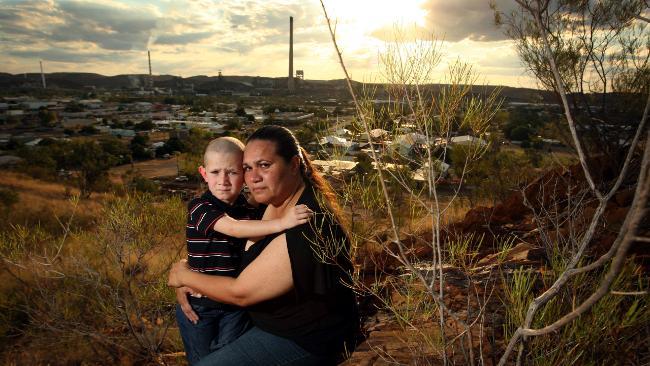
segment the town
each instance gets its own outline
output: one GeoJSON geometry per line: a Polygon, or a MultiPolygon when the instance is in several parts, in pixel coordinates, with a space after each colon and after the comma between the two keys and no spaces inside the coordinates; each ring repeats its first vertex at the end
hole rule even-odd
{"type": "MultiPolygon", "coordinates": [[[[0,99],[0,166],[7,167],[28,163],[31,167],[46,164],[49,160],[37,161],[48,153],[32,153],[56,142],[63,144],[73,141],[93,141],[104,148],[106,161],[93,164],[96,168],[111,169],[114,181],[122,181],[120,175],[128,171],[142,179],[148,179],[170,192],[179,192],[188,198],[199,181],[196,168],[188,165],[197,161],[187,155],[198,155],[197,135],[205,144],[211,137],[229,135],[244,138],[262,124],[278,124],[292,129],[302,144],[313,156],[315,164],[328,176],[348,175],[377,167],[372,161],[371,141],[377,153],[384,157],[385,168],[395,169],[410,163],[412,179],[423,183],[427,178],[426,168],[417,156],[429,146],[445,153],[433,163],[443,178],[456,182],[460,176],[453,168],[451,149],[456,146],[497,144],[509,148],[511,152],[533,148],[539,151],[565,150],[556,136],[539,136],[540,120],[557,110],[557,105],[521,102],[522,98],[502,102],[496,127],[482,137],[460,130],[450,130],[439,136],[426,136],[412,114],[405,113],[382,116],[379,124],[375,123],[369,135],[357,119],[354,105],[340,82],[312,82],[297,78],[297,93],[289,94],[281,87],[288,78],[231,78],[220,75],[197,86],[176,78],[173,84],[166,83],[164,77],[158,77],[155,88],[149,75],[132,75],[124,78],[127,82],[117,88],[86,86],[79,90],[58,88],[52,84],[48,90],[29,82],[40,75],[32,74],[22,79],[18,75],[12,78],[20,84],[0,99]],[[50,94],[39,97],[19,92],[30,88],[38,94],[46,90],[50,94]],[[511,115],[516,117],[514,122],[502,120],[511,115]]],[[[78,174],[76,166],[59,157],[54,157],[56,176],[64,178],[78,174]]],[[[394,106],[380,95],[370,101],[376,111],[387,111],[394,106]]],[[[56,74],[49,78],[65,85],[63,81],[75,78],[56,74]]],[[[85,182],[91,186],[100,182],[85,182]]]]}

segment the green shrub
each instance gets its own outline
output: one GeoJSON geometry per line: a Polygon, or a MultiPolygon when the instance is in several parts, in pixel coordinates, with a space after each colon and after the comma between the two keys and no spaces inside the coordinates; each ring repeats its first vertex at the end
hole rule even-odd
{"type": "Polygon", "coordinates": [[[135,176],[130,183],[130,187],[137,192],[144,193],[155,193],[159,191],[161,187],[157,183],[150,179],[139,176],[135,176]]]}
{"type": "Polygon", "coordinates": [[[19,201],[19,197],[18,193],[15,192],[8,189],[6,189],[0,188],[0,205],[4,206],[5,207],[10,208],[14,205],[19,201]]]}
{"type": "MultiPolygon", "coordinates": [[[[526,344],[523,358],[533,365],[562,365],[577,364],[581,365],[604,364],[641,364],[643,356],[637,353],[647,340],[648,332],[647,326],[650,322],[650,304],[648,296],[629,296],[609,294],[594,305],[591,310],[552,334],[532,338],[526,344]]],[[[506,311],[506,322],[503,329],[507,340],[518,326],[522,324],[529,304],[535,294],[531,291],[535,280],[543,279],[544,283],[551,283],[562,269],[561,267],[545,271],[543,277],[538,276],[539,272],[522,270],[514,271],[505,289],[504,307],[506,311]]],[[[534,329],[550,324],[571,311],[591,294],[599,284],[603,273],[598,271],[575,276],[558,296],[546,304],[539,312],[533,323],[534,329]]],[[[625,268],[615,282],[612,289],[623,291],[636,291],[648,287],[647,278],[641,275],[633,260],[629,260],[625,268]]]]}

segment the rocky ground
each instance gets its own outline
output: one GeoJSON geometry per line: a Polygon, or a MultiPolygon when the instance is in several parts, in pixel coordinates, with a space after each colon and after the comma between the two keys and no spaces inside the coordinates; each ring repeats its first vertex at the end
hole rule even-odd
{"type": "MultiPolygon", "coordinates": [[[[443,235],[443,242],[472,233],[476,239],[475,255],[464,268],[449,266],[444,267],[445,287],[445,304],[464,321],[481,325],[472,327],[473,359],[482,358],[484,364],[496,364],[504,348],[502,329],[503,319],[502,282],[514,269],[523,267],[541,273],[549,264],[550,250],[549,243],[572,243],[567,238],[585,228],[596,210],[597,202],[587,189],[580,166],[573,166],[566,170],[558,169],[549,172],[520,192],[514,192],[508,199],[494,207],[478,207],[470,210],[462,221],[449,226],[443,235]],[[510,238],[511,243],[504,251],[495,250],[504,238],[510,238]]],[[[399,309],[401,292],[398,288],[386,286],[383,296],[391,301],[384,302],[369,300],[364,327],[367,337],[343,365],[442,364],[439,326],[437,313],[405,321],[388,308],[399,309]],[[429,344],[424,340],[428,337],[438,341],[429,344]]],[[[612,245],[633,199],[634,186],[624,184],[608,204],[602,221],[588,249],[587,258],[594,258],[606,252],[612,245]]],[[[380,247],[395,249],[397,244],[386,234],[381,245],[367,246],[374,249],[361,254],[363,273],[383,274],[385,278],[408,275],[400,263],[380,247]]],[[[404,234],[401,240],[411,261],[426,264],[432,257],[432,248],[425,238],[431,238],[431,232],[417,235],[404,234]]],[[[650,246],[638,243],[631,252],[647,273],[650,263],[650,246]]],[[[456,364],[468,364],[468,348],[448,347],[447,355],[456,364]]],[[[452,339],[460,333],[449,319],[445,327],[446,339],[452,339]]],[[[541,283],[535,285],[534,292],[540,292],[545,289],[541,283]]]]}

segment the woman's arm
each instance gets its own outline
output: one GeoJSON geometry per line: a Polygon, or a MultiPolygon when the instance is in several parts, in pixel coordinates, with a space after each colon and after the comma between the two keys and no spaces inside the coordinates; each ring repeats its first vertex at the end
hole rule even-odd
{"type": "Polygon", "coordinates": [[[225,214],[214,223],[214,230],[227,235],[238,238],[243,238],[260,237],[276,233],[308,222],[313,213],[306,205],[296,205],[293,209],[287,210],[287,213],[281,218],[270,220],[237,220],[225,214]]]}
{"type": "Polygon", "coordinates": [[[208,297],[220,302],[238,305],[244,307],[277,297],[289,291],[293,286],[293,281],[290,261],[287,248],[286,236],[284,234],[273,239],[257,258],[236,278],[207,275],[192,271],[188,268],[186,262],[182,261],[173,266],[170,272],[168,285],[175,287],[187,286],[208,297]]]}

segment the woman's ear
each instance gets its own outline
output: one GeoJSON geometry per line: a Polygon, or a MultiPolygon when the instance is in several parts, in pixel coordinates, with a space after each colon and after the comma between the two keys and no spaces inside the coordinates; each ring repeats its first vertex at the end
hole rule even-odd
{"type": "Polygon", "coordinates": [[[300,159],[298,155],[295,155],[291,160],[290,165],[291,171],[295,174],[300,174],[300,170],[301,166],[300,159]]]}

